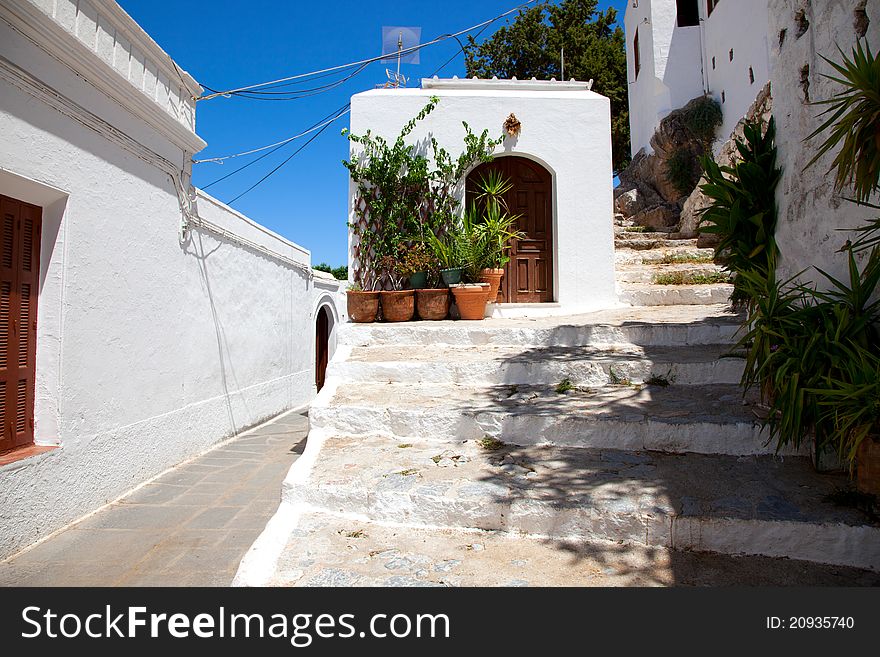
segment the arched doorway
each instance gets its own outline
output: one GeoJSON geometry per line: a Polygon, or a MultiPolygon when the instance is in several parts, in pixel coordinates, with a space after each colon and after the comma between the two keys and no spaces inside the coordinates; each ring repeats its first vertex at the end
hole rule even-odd
{"type": "Polygon", "coordinates": [[[318,392],[324,387],[329,356],[330,317],[326,306],[322,306],[318,311],[316,321],[316,344],[315,377],[316,388],[318,392]]]}
{"type": "Polygon", "coordinates": [[[510,212],[519,216],[518,229],[526,235],[523,239],[514,240],[510,252],[510,261],[507,265],[497,301],[503,303],[544,303],[553,301],[553,215],[552,176],[543,166],[527,158],[516,156],[504,156],[476,167],[467,178],[467,204],[471,203],[475,196],[475,186],[477,181],[491,171],[497,171],[513,184],[505,199],[510,212]]]}

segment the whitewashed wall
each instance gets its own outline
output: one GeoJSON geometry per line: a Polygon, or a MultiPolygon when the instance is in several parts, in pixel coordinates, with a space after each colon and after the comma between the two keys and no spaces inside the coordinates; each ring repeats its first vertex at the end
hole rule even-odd
{"type": "MultiPolygon", "coordinates": [[[[0,556],[9,554],[90,511],[167,468],[248,427],[285,410],[305,405],[314,394],[314,318],[321,304],[339,305],[339,284],[311,274],[309,252],[263,228],[203,193],[197,195],[195,208],[202,218],[260,247],[255,249],[196,227],[182,245],[178,237],[182,214],[178,186],[188,178],[188,160],[203,142],[147,94],[127,104],[102,92],[95,76],[115,70],[100,56],[79,51],[74,35],[60,33],[70,58],[62,63],[53,46],[23,37],[24,28],[5,3],[0,15],[0,193],[44,206],[37,347],[35,428],[37,444],[61,444],[61,448],[0,468],[0,556]],[[152,110],[153,121],[141,118],[152,110]]],[[[168,56],[142,40],[137,46],[157,60],[168,56]]],[[[59,36],[44,24],[36,24],[46,39],[59,36]]],[[[59,0],[55,11],[70,8],[59,0]]],[[[345,320],[332,308],[335,321],[345,320]]]]}
{"type": "MultiPolygon", "coordinates": [[[[607,98],[588,90],[583,83],[461,80],[423,80],[424,88],[370,90],[352,97],[351,130],[360,136],[370,129],[374,134],[393,140],[405,124],[423,109],[432,95],[441,98],[438,106],[410,135],[407,143],[416,143],[430,134],[455,158],[463,151],[464,120],[477,135],[487,128],[493,137],[501,136],[503,123],[511,112],[522,122],[522,132],[518,139],[507,139],[495,156],[518,155],[536,160],[552,173],[554,196],[554,279],[556,304],[532,304],[527,314],[580,312],[616,305],[614,281],[612,214],[610,104],[607,98]]],[[[351,213],[356,189],[352,184],[349,208],[351,213]]],[[[495,310],[514,313],[500,303],[495,310]]]]}
{"type": "Polygon", "coordinates": [[[698,0],[700,26],[677,27],[677,4],[675,0],[641,0],[628,3],[624,21],[627,41],[631,135],[631,149],[634,156],[642,147],[651,152],[650,140],[661,120],[673,110],[682,107],[690,100],[708,91],[722,106],[724,121],[718,132],[717,148],[726,140],[769,78],[768,0],[723,0],[708,16],[706,0],[698,0]],[[635,79],[633,43],[637,26],[639,30],[642,71],[635,79]],[[754,83],[749,78],[750,66],[754,76],[754,83]],[[735,52],[732,62],[729,56],[731,48],[735,52]]]}
{"type": "MultiPolygon", "coordinates": [[[[767,0],[725,0],[717,5],[712,13],[704,23],[705,68],[709,92],[722,106],[724,121],[718,132],[719,137],[715,147],[720,147],[733,131],[769,78],[769,21],[767,0]],[[754,83],[749,78],[750,67],[754,76],[754,83]],[[729,58],[733,49],[733,61],[729,58]],[[712,65],[713,57],[715,61],[714,69],[712,65]]],[[[705,17],[706,5],[701,1],[701,16],[705,17]]]]}
{"type": "Polygon", "coordinates": [[[651,153],[650,140],[661,120],[673,110],[681,107],[693,98],[703,93],[701,27],[677,27],[676,0],[641,0],[628,3],[624,19],[627,48],[631,137],[631,150],[633,157],[642,147],[651,153]],[[633,46],[637,28],[639,36],[641,71],[636,79],[633,46]]]}
{"type": "Polygon", "coordinates": [[[863,8],[870,21],[866,36],[874,52],[880,49],[880,0],[811,0],[769,0],[771,44],[771,79],[780,163],[784,171],[778,192],[780,218],[777,235],[782,254],[780,273],[787,278],[807,269],[803,279],[823,281],[811,267],[819,267],[838,277],[845,276],[846,258],[835,251],[853,234],[837,230],[857,226],[877,215],[877,211],[858,207],[844,200],[848,193],[834,193],[832,176],[827,174],[837,151],[829,153],[810,169],[804,170],[822,139],[805,142],[805,138],[822,123],[818,116],[823,108],[807,104],[806,92],[811,101],[829,98],[841,88],[821,75],[834,72],[821,56],[839,61],[838,46],[849,54],[856,40],[856,11],[863,8]],[[803,9],[810,26],[798,39],[795,13],[803,9]],[[785,41],[779,46],[778,34],[786,29],[785,41]]]}

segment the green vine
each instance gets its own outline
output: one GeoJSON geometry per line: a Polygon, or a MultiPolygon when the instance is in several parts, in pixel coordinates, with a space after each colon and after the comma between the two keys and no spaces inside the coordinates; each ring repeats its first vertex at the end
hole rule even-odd
{"type": "Polygon", "coordinates": [[[432,236],[443,236],[455,226],[464,176],[475,165],[492,160],[492,154],[503,138],[491,139],[487,129],[477,136],[464,121],[464,151],[455,158],[432,137],[414,143],[407,143],[407,138],[419,123],[435,110],[440,99],[433,95],[426,106],[405,125],[392,143],[368,130],[364,135],[355,135],[343,129],[343,134],[358,147],[349,160],[343,162],[357,188],[354,201],[353,218],[349,225],[359,252],[352,279],[366,289],[381,289],[393,284],[382,264],[383,258],[396,257],[400,247],[424,242],[432,236]]]}

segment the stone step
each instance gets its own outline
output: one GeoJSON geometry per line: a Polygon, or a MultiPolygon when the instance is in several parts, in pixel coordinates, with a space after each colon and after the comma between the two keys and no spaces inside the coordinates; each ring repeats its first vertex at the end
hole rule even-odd
{"type": "Polygon", "coordinates": [[[619,285],[618,297],[621,302],[628,303],[634,306],[670,306],[693,305],[714,305],[728,302],[733,291],[733,286],[729,284],[685,285],[664,285],[629,283],[623,283],[619,285]]]}
{"type": "Polygon", "coordinates": [[[403,441],[424,438],[443,443],[482,439],[487,436],[516,445],[553,445],[574,447],[738,455],[774,453],[756,422],[757,409],[752,400],[744,401],[738,385],[684,386],[641,386],[621,384],[602,388],[577,388],[561,394],[552,386],[497,385],[489,388],[422,383],[416,385],[396,383],[344,383],[332,378],[334,388],[322,393],[310,407],[310,424],[313,429],[350,435],[382,433],[399,437],[403,441]]]}
{"type": "Polygon", "coordinates": [[[678,247],[682,247],[697,248],[697,238],[683,239],[672,239],[667,235],[660,237],[645,237],[637,233],[624,237],[620,236],[615,239],[615,245],[617,249],[650,250],[678,247]]]}
{"type": "Polygon", "coordinates": [[[656,376],[678,385],[737,384],[742,378],[744,359],[731,356],[731,346],[727,344],[680,347],[641,347],[634,345],[618,345],[605,348],[583,347],[536,347],[530,348],[503,346],[398,346],[354,347],[344,360],[336,359],[329,365],[328,374],[349,382],[437,383],[480,386],[503,384],[555,386],[566,379],[576,386],[606,386],[615,379],[643,383],[656,376]]]}
{"type": "Polygon", "coordinates": [[[323,512],[307,512],[299,516],[294,524],[284,528],[283,543],[277,567],[267,581],[253,581],[250,585],[304,587],[321,586],[444,587],[509,586],[820,586],[880,585],[880,574],[864,570],[787,559],[668,550],[645,545],[600,541],[545,540],[504,532],[386,525],[323,512]]]}
{"type": "Polygon", "coordinates": [[[457,321],[354,324],[339,325],[338,344],[353,346],[382,345],[468,345],[583,346],[634,344],[644,346],[670,346],[727,344],[736,342],[736,336],[744,316],[730,310],[728,303],[711,306],[621,308],[576,316],[557,318],[494,319],[482,322],[457,321]]]}
{"type": "Polygon", "coordinates": [[[628,264],[618,266],[616,270],[616,280],[620,283],[655,284],[658,276],[664,276],[676,274],[681,274],[695,276],[716,276],[723,273],[723,268],[713,264],[698,264],[673,264],[669,265],[659,264],[628,264]]]}
{"type": "Polygon", "coordinates": [[[703,259],[709,259],[704,264],[710,264],[714,256],[714,249],[702,249],[686,246],[684,247],[665,248],[661,249],[642,251],[627,249],[619,249],[615,251],[615,260],[617,265],[636,264],[662,264],[663,258],[669,258],[673,259],[677,258],[698,256],[703,259]]]}
{"type": "Polygon", "coordinates": [[[392,438],[335,436],[325,438],[307,482],[290,477],[282,490],[285,503],[397,525],[505,531],[558,540],[619,541],[628,544],[732,554],[763,555],[880,570],[880,527],[857,510],[834,506],[826,497],[847,482],[846,478],[815,474],[807,458],[701,456],[545,447],[500,446],[490,451],[473,440],[443,447],[431,442],[403,442],[392,438]]]}
{"type": "Polygon", "coordinates": [[[615,238],[615,242],[622,241],[626,241],[630,239],[651,240],[662,240],[673,239],[670,235],[670,231],[651,231],[641,230],[635,227],[615,227],[614,232],[615,238]]]}

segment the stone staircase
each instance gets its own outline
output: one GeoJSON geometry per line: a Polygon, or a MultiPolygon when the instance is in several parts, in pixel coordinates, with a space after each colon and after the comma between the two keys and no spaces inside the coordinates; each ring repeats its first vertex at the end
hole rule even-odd
{"type": "Polygon", "coordinates": [[[674,305],[706,305],[726,303],[730,296],[733,287],[728,283],[717,280],[723,276],[722,268],[713,263],[714,250],[710,248],[698,248],[696,239],[687,239],[675,233],[637,231],[638,227],[618,215],[615,220],[616,269],[618,286],[618,294],[621,301],[635,306],[674,305]]]}
{"type": "Polygon", "coordinates": [[[243,564],[238,583],[306,585],[323,584],[505,584],[515,580],[538,585],[556,580],[560,551],[572,550],[582,558],[570,564],[564,582],[616,584],[640,582],[613,570],[632,559],[640,562],[643,576],[661,583],[707,583],[700,573],[741,571],[746,558],[753,573],[766,572],[764,583],[786,583],[772,574],[787,572],[778,558],[801,560],[798,570],[818,582],[833,575],[851,583],[868,575],[850,568],[880,571],[880,528],[859,511],[830,504],[827,496],[847,483],[843,477],[816,474],[805,456],[792,453],[777,455],[760,434],[753,400],[744,400],[737,384],[744,362],[731,352],[740,318],[721,305],[696,304],[618,309],[579,317],[342,326],[327,385],[310,408],[311,431],[306,452],[285,481],[280,512],[243,564]],[[497,574],[475,568],[490,548],[498,561],[497,574]],[[359,554],[353,562],[320,550],[345,543],[343,554],[359,554]],[[703,570],[680,566],[699,552],[703,570]]]}

